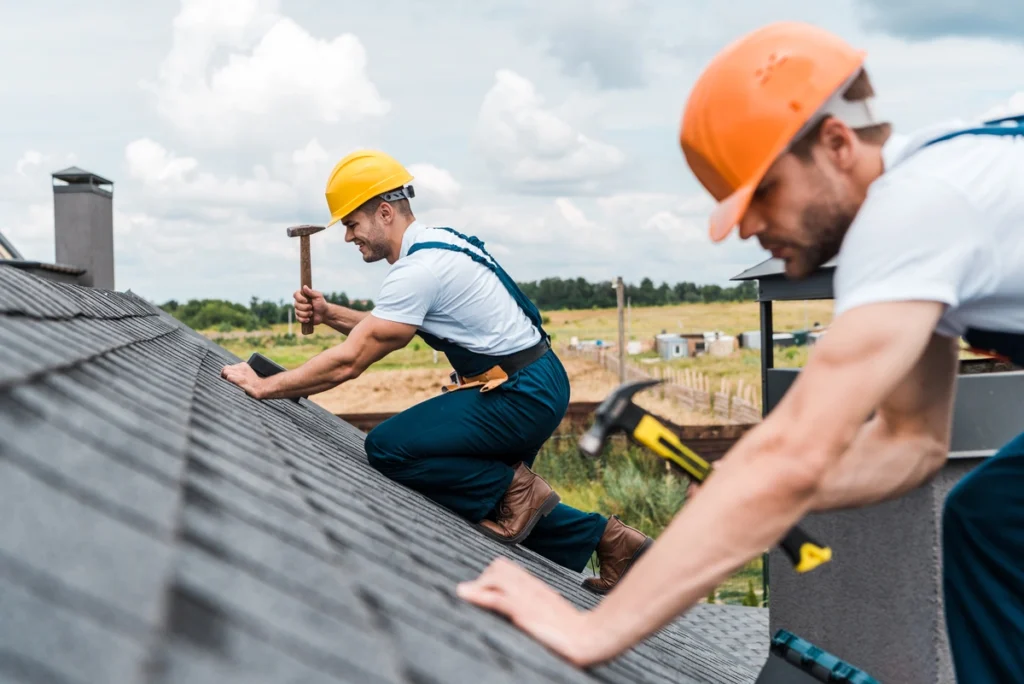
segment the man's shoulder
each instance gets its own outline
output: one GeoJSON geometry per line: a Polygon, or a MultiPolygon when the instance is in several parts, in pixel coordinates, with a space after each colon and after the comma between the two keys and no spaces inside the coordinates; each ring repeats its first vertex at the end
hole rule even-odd
{"type": "MultiPolygon", "coordinates": [[[[920,184],[920,179],[929,178],[941,181],[950,188],[971,195],[983,192],[989,183],[1004,180],[1009,170],[1019,171],[1024,163],[1024,146],[1012,143],[1008,136],[965,133],[957,133],[982,126],[983,122],[956,119],[920,128],[903,135],[895,134],[882,150],[886,170],[878,181],[872,185],[872,191],[894,190],[902,191],[920,184]]],[[[936,201],[942,202],[942,197],[935,197],[936,201]]]]}

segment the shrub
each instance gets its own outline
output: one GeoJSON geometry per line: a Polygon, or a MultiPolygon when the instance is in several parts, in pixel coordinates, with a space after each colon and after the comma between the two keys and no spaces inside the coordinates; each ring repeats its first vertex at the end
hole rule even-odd
{"type": "Polygon", "coordinates": [[[762,602],[758,599],[754,589],[754,584],[753,580],[748,580],[748,591],[743,600],[741,605],[752,607],[759,607],[762,602]]]}
{"type": "Polygon", "coordinates": [[[598,480],[600,461],[584,457],[578,450],[573,440],[553,439],[545,444],[534,463],[534,470],[555,488],[578,487],[589,485],[598,480]]]}
{"type": "Polygon", "coordinates": [[[663,461],[631,449],[616,463],[612,463],[603,471],[602,482],[605,492],[602,505],[609,513],[617,515],[629,524],[652,537],[657,537],[678,511],[686,500],[687,480],[664,471],[663,461]]]}

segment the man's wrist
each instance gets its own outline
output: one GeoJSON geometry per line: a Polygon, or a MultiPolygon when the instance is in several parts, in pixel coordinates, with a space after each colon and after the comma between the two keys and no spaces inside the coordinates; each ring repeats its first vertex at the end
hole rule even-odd
{"type": "Polygon", "coordinates": [[[580,667],[586,667],[604,662],[614,658],[632,646],[624,634],[617,628],[622,622],[622,618],[611,615],[606,615],[607,610],[602,611],[599,605],[593,609],[582,612],[583,627],[580,631],[581,638],[571,659],[580,667]]]}
{"type": "Polygon", "coordinates": [[[324,318],[324,323],[333,328],[340,324],[340,319],[341,309],[340,305],[334,304],[329,302],[328,301],[324,318]]]}
{"type": "Polygon", "coordinates": [[[264,400],[270,398],[272,391],[272,383],[274,376],[267,377],[259,377],[257,380],[253,389],[257,399],[264,400]]]}

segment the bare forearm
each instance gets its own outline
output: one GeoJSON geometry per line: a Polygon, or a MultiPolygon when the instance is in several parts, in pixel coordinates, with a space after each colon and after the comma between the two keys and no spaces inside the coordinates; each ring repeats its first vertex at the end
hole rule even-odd
{"type": "Polygon", "coordinates": [[[322,392],[333,388],[358,374],[355,367],[355,359],[346,353],[342,345],[328,350],[316,356],[298,368],[271,376],[264,380],[260,393],[260,399],[270,399],[300,397],[322,392]]]}
{"type": "Polygon", "coordinates": [[[947,457],[947,447],[929,435],[914,432],[901,435],[889,434],[881,420],[874,419],[865,425],[840,459],[826,474],[814,500],[811,510],[827,510],[870,505],[901,496],[920,485],[940,469],[947,457]]]}
{"type": "Polygon", "coordinates": [[[371,312],[363,311],[359,311],[338,305],[334,304],[329,304],[327,318],[324,322],[332,328],[343,334],[348,335],[354,327],[366,317],[371,312]]]}
{"type": "Polygon", "coordinates": [[[772,546],[803,517],[814,497],[813,480],[795,459],[779,459],[773,453],[781,444],[772,445],[762,432],[738,443],[729,456],[716,464],[715,471],[702,487],[700,495],[689,501],[659,537],[656,543],[590,615],[609,640],[598,659],[621,651],[626,645],[636,643],[694,604],[748,561],[772,546]]]}

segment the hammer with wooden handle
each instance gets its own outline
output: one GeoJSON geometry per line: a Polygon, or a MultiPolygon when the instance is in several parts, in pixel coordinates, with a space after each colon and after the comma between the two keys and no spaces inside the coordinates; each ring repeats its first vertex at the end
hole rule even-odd
{"type": "MultiPolygon", "coordinates": [[[[302,285],[312,288],[311,279],[311,266],[309,240],[309,236],[325,229],[325,226],[309,225],[290,226],[287,230],[288,237],[300,237],[300,280],[302,285]]],[[[314,326],[311,313],[310,321],[301,323],[301,331],[303,335],[313,334],[314,326]]]]}

